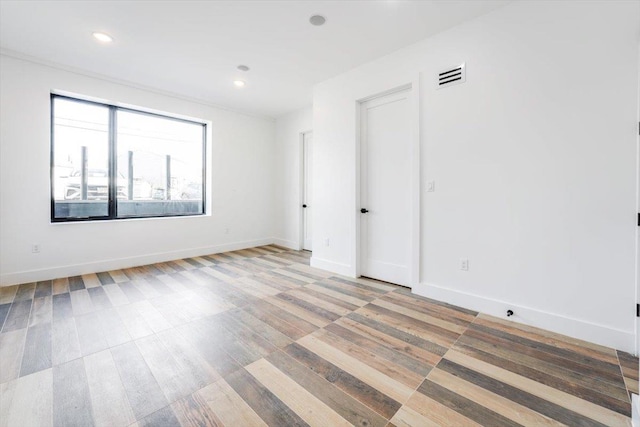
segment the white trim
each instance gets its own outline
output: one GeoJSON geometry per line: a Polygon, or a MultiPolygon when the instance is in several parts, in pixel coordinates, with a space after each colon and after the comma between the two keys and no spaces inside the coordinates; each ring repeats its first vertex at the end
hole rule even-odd
{"type": "Polygon", "coordinates": [[[153,87],[135,83],[130,81],[111,77],[98,73],[70,66],[28,55],[8,49],[0,48],[0,55],[64,71],[71,73],[105,81],[152,93],[185,101],[210,107],[255,118],[258,118],[274,122],[276,121],[276,117],[249,113],[227,107],[204,100],[153,87]]]}
{"type": "Polygon", "coordinates": [[[632,426],[635,427],[640,427],[640,404],[639,397],[637,394],[633,393],[631,398],[632,402],[632,426]]]}
{"type": "Polygon", "coordinates": [[[354,277],[354,273],[351,265],[344,264],[312,256],[310,259],[310,266],[316,268],[324,270],[348,277],[354,277]]]}
{"type": "Polygon", "coordinates": [[[411,196],[412,200],[411,213],[411,229],[412,229],[410,277],[411,277],[411,288],[418,286],[420,282],[421,248],[421,216],[422,212],[421,205],[421,178],[420,109],[420,75],[417,74],[411,84],[411,91],[409,95],[409,101],[411,105],[411,111],[413,123],[412,130],[413,146],[411,170],[411,196]]]}
{"type": "Polygon", "coordinates": [[[272,241],[273,244],[289,249],[296,250],[301,250],[302,248],[299,243],[298,243],[294,241],[277,238],[273,238],[272,241]]]}
{"type": "Polygon", "coordinates": [[[7,286],[11,285],[78,275],[131,267],[186,258],[244,249],[272,244],[284,245],[276,239],[269,238],[229,243],[225,244],[174,251],[156,253],[152,254],[93,262],[18,272],[0,275],[0,286],[7,286]]]}
{"type": "Polygon", "coordinates": [[[627,331],[616,329],[603,325],[554,313],[547,312],[533,308],[510,303],[500,300],[458,291],[432,284],[422,283],[412,290],[416,294],[487,314],[540,328],[597,344],[625,351],[634,354],[634,330],[627,331]],[[512,317],[506,317],[507,308],[515,312],[512,317]]]}
{"type": "MultiPolygon", "coordinates": [[[[635,266],[635,298],[636,304],[640,304],[640,227],[635,227],[635,249],[636,253],[635,266]]],[[[636,128],[636,212],[640,214],[640,130],[636,128]]],[[[631,354],[640,355],[640,319],[634,316],[635,336],[635,349],[631,354]]],[[[640,126],[640,43],[638,46],[638,82],[637,105],[637,110],[638,126],[640,126]]],[[[637,423],[640,424],[640,419],[637,423]]]]}

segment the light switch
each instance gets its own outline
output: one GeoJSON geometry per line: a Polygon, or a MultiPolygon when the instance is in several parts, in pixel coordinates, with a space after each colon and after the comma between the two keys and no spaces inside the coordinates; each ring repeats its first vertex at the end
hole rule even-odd
{"type": "Polygon", "coordinates": [[[435,181],[428,181],[427,184],[427,192],[434,192],[435,190],[435,181]]]}

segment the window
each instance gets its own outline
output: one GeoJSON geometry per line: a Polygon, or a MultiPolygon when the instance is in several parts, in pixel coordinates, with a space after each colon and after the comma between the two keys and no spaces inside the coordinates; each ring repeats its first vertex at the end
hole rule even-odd
{"type": "Polygon", "coordinates": [[[197,215],[204,214],[206,124],[52,94],[51,99],[52,116],[51,161],[52,203],[51,215],[53,222],[150,217],[197,215]]]}

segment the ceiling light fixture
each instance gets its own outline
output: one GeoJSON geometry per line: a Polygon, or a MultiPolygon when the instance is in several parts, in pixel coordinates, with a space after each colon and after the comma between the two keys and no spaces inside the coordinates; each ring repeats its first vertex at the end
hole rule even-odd
{"type": "Polygon", "coordinates": [[[244,87],[246,83],[242,80],[234,80],[233,83],[236,87],[244,87]]]}
{"type": "Polygon", "coordinates": [[[99,32],[93,32],[92,34],[94,38],[101,42],[105,43],[109,43],[113,41],[113,38],[109,35],[105,33],[99,32]]]}
{"type": "Polygon", "coordinates": [[[317,26],[321,26],[325,24],[326,20],[326,19],[324,16],[320,15],[314,15],[309,18],[309,21],[312,25],[317,26]]]}
{"type": "Polygon", "coordinates": [[[238,65],[237,68],[239,70],[245,72],[250,70],[250,68],[248,66],[244,65],[238,65]]]}

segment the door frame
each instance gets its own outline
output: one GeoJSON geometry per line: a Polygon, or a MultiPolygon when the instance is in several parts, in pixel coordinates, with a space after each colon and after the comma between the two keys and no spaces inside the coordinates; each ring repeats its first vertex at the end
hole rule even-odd
{"type": "MultiPolygon", "coordinates": [[[[637,99],[637,118],[638,128],[636,128],[636,211],[638,222],[635,228],[636,261],[635,268],[635,300],[636,304],[640,304],[640,42],[638,45],[638,76],[637,99]]],[[[635,334],[635,355],[640,357],[640,319],[636,310],[636,317],[634,318],[635,334]]],[[[635,309],[638,310],[636,305],[635,309]]]]}
{"type": "MultiPolygon", "coordinates": [[[[640,44],[638,44],[638,76],[637,99],[637,111],[638,127],[636,134],[636,213],[638,216],[638,223],[635,229],[635,244],[636,248],[635,279],[636,284],[635,300],[636,304],[640,304],[640,44]]],[[[640,426],[640,399],[637,394],[632,394],[632,425],[636,427],[640,426]]],[[[640,318],[638,318],[638,311],[634,319],[635,333],[635,346],[634,351],[636,356],[640,356],[640,318]]],[[[640,361],[638,368],[640,370],[640,361]]]]}
{"type": "Polygon", "coordinates": [[[304,244],[304,211],[302,207],[304,202],[305,190],[305,177],[304,160],[305,152],[304,147],[305,135],[313,134],[313,130],[307,130],[299,133],[299,160],[298,158],[299,168],[298,172],[299,178],[299,190],[298,205],[299,219],[298,242],[299,250],[303,250],[304,244]]]}
{"type": "Polygon", "coordinates": [[[411,112],[410,117],[410,126],[412,130],[411,145],[411,169],[410,173],[411,179],[410,223],[411,227],[410,260],[410,288],[416,287],[420,282],[420,259],[421,226],[420,218],[421,190],[420,127],[420,107],[419,96],[420,90],[419,75],[416,75],[413,80],[402,85],[377,93],[356,100],[356,120],[355,169],[356,173],[355,186],[355,205],[354,214],[356,229],[354,246],[355,250],[355,267],[356,277],[360,277],[362,271],[361,224],[361,150],[363,137],[361,133],[363,104],[373,99],[408,90],[409,107],[411,112]]]}

